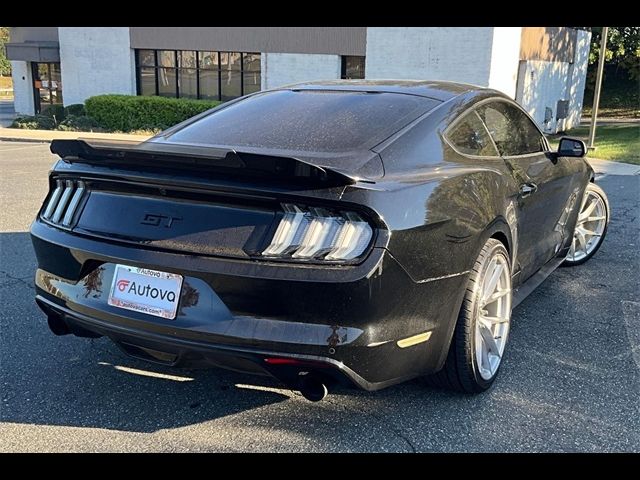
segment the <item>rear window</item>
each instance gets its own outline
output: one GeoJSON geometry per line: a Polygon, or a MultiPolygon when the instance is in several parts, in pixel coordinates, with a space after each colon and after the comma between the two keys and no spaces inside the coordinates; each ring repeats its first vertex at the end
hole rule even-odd
{"type": "Polygon", "coordinates": [[[170,135],[170,141],[184,143],[239,147],[260,147],[270,149],[323,152],[351,151],[375,145],[415,119],[438,105],[439,101],[423,97],[391,93],[373,93],[334,91],[302,90],[296,91],[282,90],[255,95],[208,115],[170,135]]]}

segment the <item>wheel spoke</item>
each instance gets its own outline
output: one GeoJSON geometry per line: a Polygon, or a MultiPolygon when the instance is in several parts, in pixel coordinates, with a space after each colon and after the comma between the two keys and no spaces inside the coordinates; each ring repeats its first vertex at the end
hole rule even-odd
{"type": "Polygon", "coordinates": [[[578,229],[582,235],[587,236],[594,237],[592,236],[596,236],[598,237],[602,235],[592,230],[587,229],[581,226],[577,228],[578,229]]]}
{"type": "Polygon", "coordinates": [[[579,216],[579,220],[582,220],[590,215],[596,207],[598,203],[598,199],[594,198],[585,209],[581,212],[579,216]]]}
{"type": "Polygon", "coordinates": [[[509,289],[497,289],[483,302],[485,303],[481,306],[484,307],[494,302],[503,297],[511,292],[511,290],[509,289]]]}
{"type": "Polygon", "coordinates": [[[604,216],[595,216],[593,217],[589,217],[584,220],[583,221],[582,223],[594,222],[595,221],[605,220],[607,218],[604,216]]]}
{"type": "Polygon", "coordinates": [[[503,269],[504,268],[502,264],[498,264],[494,258],[494,262],[492,260],[493,270],[484,290],[484,294],[483,296],[484,300],[483,304],[491,303],[487,301],[495,291],[503,269]]]}
{"type": "Polygon", "coordinates": [[[491,325],[499,323],[505,323],[509,322],[510,319],[507,317],[489,316],[485,315],[481,315],[481,320],[483,320],[483,325],[487,326],[487,324],[491,325]]]}
{"type": "Polygon", "coordinates": [[[492,324],[487,318],[487,317],[481,314],[478,316],[478,320],[481,324],[481,325],[490,330],[492,326],[492,324]]]}
{"type": "Polygon", "coordinates": [[[482,323],[480,326],[480,331],[481,335],[486,347],[491,351],[491,353],[499,357],[500,357],[499,349],[495,339],[492,332],[482,323]]]}
{"type": "Polygon", "coordinates": [[[483,337],[480,338],[482,338],[483,346],[481,349],[481,357],[480,361],[481,367],[487,371],[490,375],[493,373],[491,368],[491,364],[489,358],[489,351],[487,347],[483,337]]]}
{"type": "Polygon", "coordinates": [[[490,274],[489,272],[493,272],[497,263],[497,261],[494,257],[489,263],[486,270],[487,274],[486,274],[484,282],[482,285],[482,300],[481,305],[484,301],[492,292],[489,287],[489,283],[487,279],[490,274]]]}

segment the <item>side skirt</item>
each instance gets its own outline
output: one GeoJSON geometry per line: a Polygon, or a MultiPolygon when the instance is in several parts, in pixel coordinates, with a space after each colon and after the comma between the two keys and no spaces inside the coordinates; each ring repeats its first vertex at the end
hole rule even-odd
{"type": "Polygon", "coordinates": [[[565,258],[563,257],[554,257],[521,285],[517,288],[514,291],[512,303],[513,309],[518,305],[542,283],[556,268],[562,264],[565,258]]]}

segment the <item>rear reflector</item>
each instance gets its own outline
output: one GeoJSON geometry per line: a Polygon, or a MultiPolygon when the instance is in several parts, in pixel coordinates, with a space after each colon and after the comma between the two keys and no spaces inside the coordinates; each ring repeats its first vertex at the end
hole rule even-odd
{"type": "Polygon", "coordinates": [[[265,358],[264,361],[269,364],[274,365],[297,365],[305,363],[301,361],[296,359],[286,358],[265,358]]]}
{"type": "Polygon", "coordinates": [[[317,368],[325,368],[330,367],[330,364],[321,361],[305,360],[301,360],[293,358],[273,357],[264,358],[265,363],[272,365],[298,365],[317,368]]]}

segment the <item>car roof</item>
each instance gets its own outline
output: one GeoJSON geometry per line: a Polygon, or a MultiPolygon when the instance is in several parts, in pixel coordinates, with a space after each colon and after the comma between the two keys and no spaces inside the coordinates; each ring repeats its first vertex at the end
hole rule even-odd
{"type": "Polygon", "coordinates": [[[396,93],[420,96],[442,101],[446,101],[459,95],[477,91],[478,92],[488,91],[488,89],[475,85],[463,83],[446,81],[416,80],[381,80],[335,80],[313,81],[283,86],[277,89],[296,90],[328,90],[396,93]]]}

